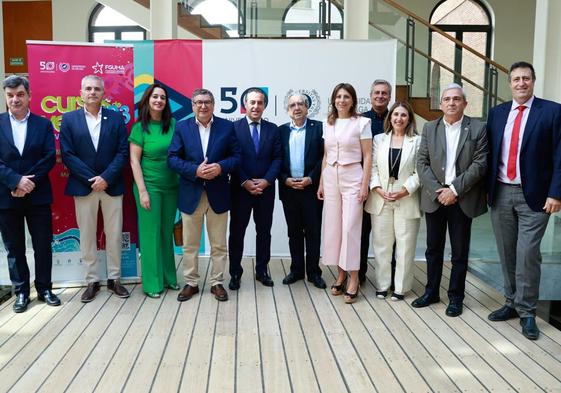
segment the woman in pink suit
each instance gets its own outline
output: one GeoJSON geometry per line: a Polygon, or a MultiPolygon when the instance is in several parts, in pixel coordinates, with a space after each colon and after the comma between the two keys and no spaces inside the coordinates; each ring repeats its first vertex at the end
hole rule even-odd
{"type": "Polygon", "coordinates": [[[324,201],[323,240],[323,255],[322,260],[325,265],[338,265],[338,278],[331,288],[331,293],[336,296],[344,294],[345,303],[353,303],[356,299],[359,287],[358,271],[360,264],[360,250],[363,203],[368,196],[371,165],[372,136],[371,134],[370,119],[360,116],[357,112],[357,95],[352,85],[345,83],[339,83],[332,92],[328,117],[324,125],[323,136],[325,145],[321,177],[318,192],[318,198],[324,201]],[[349,279],[345,288],[348,271],[349,279]]]}

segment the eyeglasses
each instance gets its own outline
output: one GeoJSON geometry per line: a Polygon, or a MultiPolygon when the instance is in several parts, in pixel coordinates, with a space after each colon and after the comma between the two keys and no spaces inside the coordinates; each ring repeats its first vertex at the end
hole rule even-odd
{"type": "Polygon", "coordinates": [[[205,105],[208,106],[209,106],[213,105],[213,101],[209,100],[196,100],[198,101],[193,101],[193,104],[197,106],[197,107],[201,107],[205,105]]]}

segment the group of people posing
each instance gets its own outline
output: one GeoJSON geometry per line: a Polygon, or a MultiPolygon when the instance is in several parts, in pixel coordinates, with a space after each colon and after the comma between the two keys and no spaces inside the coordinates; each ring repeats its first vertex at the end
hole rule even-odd
{"type": "MultiPolygon", "coordinates": [[[[490,110],[486,124],[463,113],[468,103],[463,88],[455,83],[443,88],[440,99],[441,118],[427,123],[419,134],[411,104],[400,100],[389,107],[393,87],[385,80],[375,80],[370,89],[372,110],[357,114],[357,94],[352,84],[340,83],[332,90],[326,122],[308,119],[308,98],[297,93],[288,98],[286,109],[291,122],[278,126],[262,118],[268,96],[258,88],[249,90],[244,98],[246,116],[233,123],[214,115],[215,96],[207,89],[196,89],[191,99],[194,116],[175,123],[165,86],[157,83],[148,86],[138,106],[138,119],[128,137],[121,114],[101,107],[105,86],[100,76],[84,76],[81,87],[82,109],[63,114],[60,137],[62,159],[69,172],[66,194],[73,197],[80,236],[80,248],[88,285],[80,300],[90,303],[101,288],[96,238],[98,208],[102,211],[106,240],[108,290],[125,299],[130,294],[120,282],[122,226],[123,167],[131,161],[138,215],[143,290],[149,297],[158,298],[166,288],[179,290],[178,301],[187,301],[199,292],[199,251],[205,217],[210,249],[210,291],[219,302],[229,300],[224,284],[224,271],[229,260],[230,291],[241,288],[244,237],[251,215],[255,223],[256,237],[255,279],[269,288],[275,284],[268,270],[276,179],[287,225],[292,266],[282,283],[289,285],[305,278],[318,289],[327,288],[319,264],[337,266],[338,274],[329,292],[349,303],[355,302],[366,277],[368,249],[371,237],[375,256],[373,280],[378,298],[402,301],[412,289],[414,260],[421,215],[425,215],[427,238],[427,282],[424,294],[412,302],[412,307],[425,307],[440,301],[440,287],[447,230],[450,240],[452,265],[446,314],[452,318],[462,314],[472,219],[486,212],[488,204],[504,276],[506,305],[488,316],[494,322],[520,317],[523,335],[534,340],[540,335],[535,319],[539,289],[541,257],[539,247],[550,215],[561,209],[561,105],[534,97],[535,70],[529,62],[513,63],[508,76],[513,99],[490,110]],[[177,284],[172,237],[176,209],[180,209],[183,228],[183,289],[177,284]]],[[[56,307],[61,302],[51,289],[51,191],[48,174],[55,162],[54,134],[50,122],[29,112],[30,86],[23,77],[8,77],[3,84],[9,111],[0,115],[0,230],[8,255],[9,271],[16,295],[14,312],[24,312],[29,304],[30,281],[25,252],[24,219],[29,227],[35,253],[35,284],[38,299],[56,307]]]]}

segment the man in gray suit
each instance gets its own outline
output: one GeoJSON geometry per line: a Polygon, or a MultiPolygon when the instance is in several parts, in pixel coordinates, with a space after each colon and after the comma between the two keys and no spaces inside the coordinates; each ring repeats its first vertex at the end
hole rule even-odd
{"type": "Polygon", "coordinates": [[[465,94],[461,86],[452,83],[443,90],[440,107],[445,116],[425,124],[418,155],[417,169],[422,187],[421,198],[421,208],[425,213],[427,233],[427,247],[425,255],[427,262],[427,283],[424,294],[412,303],[412,307],[425,307],[440,301],[439,295],[447,227],[450,239],[452,254],[452,268],[448,293],[449,303],[445,314],[454,318],[462,314],[470,240],[472,219],[486,212],[484,177],[486,173],[488,148],[484,123],[464,115],[464,110],[467,105],[465,94]]]}

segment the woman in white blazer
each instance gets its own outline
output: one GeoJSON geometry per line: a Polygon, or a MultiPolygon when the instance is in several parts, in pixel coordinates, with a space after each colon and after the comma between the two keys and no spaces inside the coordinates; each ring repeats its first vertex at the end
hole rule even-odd
{"type": "Polygon", "coordinates": [[[392,295],[392,300],[402,300],[407,292],[411,290],[413,277],[412,270],[421,215],[418,189],[420,184],[416,169],[417,154],[421,138],[417,134],[414,114],[409,102],[396,102],[391,108],[384,122],[384,133],[375,136],[373,142],[370,193],[364,209],[371,214],[374,241],[376,294],[380,298],[386,298],[391,282],[391,262],[394,243],[396,244],[395,256],[396,260],[396,268],[394,280],[395,290],[392,295]]]}

